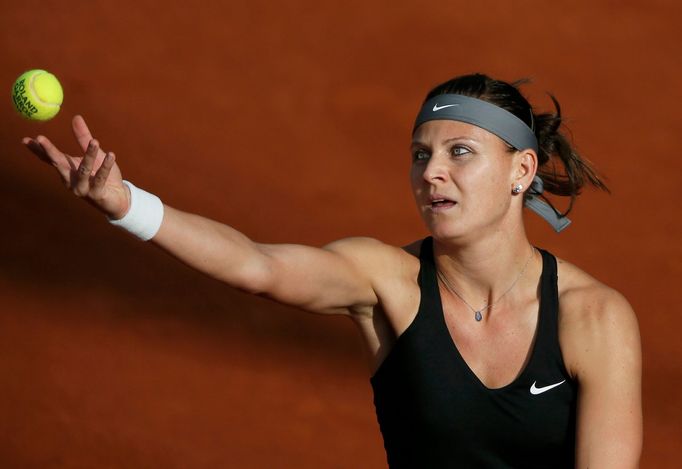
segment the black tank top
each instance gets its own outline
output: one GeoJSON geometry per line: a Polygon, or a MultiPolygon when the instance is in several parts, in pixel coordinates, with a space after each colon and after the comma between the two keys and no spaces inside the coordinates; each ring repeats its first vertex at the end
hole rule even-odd
{"type": "Polygon", "coordinates": [[[484,386],[459,354],[445,323],[433,256],[433,240],[429,237],[421,244],[419,282],[421,297],[418,312],[414,320],[397,341],[370,381],[374,392],[374,402],[390,468],[521,468],[574,468],[576,401],[577,385],[566,371],[558,341],[558,297],[556,260],[552,254],[540,249],[543,261],[541,280],[538,324],[530,357],[524,369],[513,382],[501,388],[491,389],[484,386]]]}

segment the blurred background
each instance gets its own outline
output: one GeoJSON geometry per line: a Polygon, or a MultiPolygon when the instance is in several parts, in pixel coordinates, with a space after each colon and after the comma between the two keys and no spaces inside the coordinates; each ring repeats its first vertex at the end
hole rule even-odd
{"type": "Polygon", "coordinates": [[[576,145],[606,177],[613,195],[587,190],[574,206],[572,226],[559,236],[533,214],[527,217],[530,239],[625,294],[639,315],[644,351],[645,442],[642,468],[679,468],[677,455],[682,426],[682,356],[678,331],[682,323],[676,289],[682,279],[679,203],[680,168],[681,36],[682,4],[671,0],[566,2],[438,1],[400,2],[382,0],[207,2],[195,7],[184,1],[3,1],[0,19],[0,80],[7,94],[0,111],[0,463],[2,468],[377,468],[386,466],[361,344],[349,320],[309,315],[235,291],[191,271],[152,246],[129,238],[64,190],[54,170],[35,159],[19,143],[23,136],[45,134],[66,150],[78,152],[70,131],[70,117],[82,113],[105,149],[115,151],[125,178],[161,197],[168,204],[231,224],[258,241],[320,244],[358,234],[401,246],[426,235],[412,200],[407,177],[411,123],[427,90],[454,75],[479,71],[507,80],[532,78],[524,90],[538,109],[550,109],[549,91],[559,99],[576,145]],[[30,68],[44,68],[58,75],[66,94],[61,114],[48,123],[27,122],[14,113],[9,95],[15,77],[30,68]]]}

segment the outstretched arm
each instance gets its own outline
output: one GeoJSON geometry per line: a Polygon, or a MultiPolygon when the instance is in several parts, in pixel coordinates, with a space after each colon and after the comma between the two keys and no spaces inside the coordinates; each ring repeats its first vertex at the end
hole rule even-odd
{"type": "MultiPolygon", "coordinates": [[[[368,238],[352,238],[335,242],[321,248],[287,244],[271,245],[257,243],[231,227],[203,217],[165,206],[162,224],[152,241],[178,259],[199,271],[239,289],[260,295],[313,312],[347,314],[369,312],[378,301],[372,278],[379,278],[379,269],[390,268],[390,259],[398,256],[398,249],[368,238]]],[[[131,196],[123,181],[114,153],[105,153],[91,134],[83,118],[77,115],[73,121],[73,132],[84,156],[71,156],[61,151],[44,136],[23,139],[24,144],[43,161],[55,167],[69,190],[92,205],[112,219],[120,219],[128,212],[131,196]]]]}
{"type": "Polygon", "coordinates": [[[393,249],[375,240],[366,238],[351,238],[337,241],[321,248],[290,244],[262,244],[254,242],[233,228],[197,215],[182,212],[166,205],[163,223],[153,242],[188,265],[236,288],[266,297],[313,312],[345,314],[369,312],[378,300],[374,291],[372,265],[382,265],[372,260],[393,249]]]}

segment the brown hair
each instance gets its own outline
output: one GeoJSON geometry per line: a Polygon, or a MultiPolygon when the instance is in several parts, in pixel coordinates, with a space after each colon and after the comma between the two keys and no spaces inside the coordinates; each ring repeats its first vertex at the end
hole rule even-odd
{"type": "Polygon", "coordinates": [[[571,210],[576,197],[580,194],[582,187],[588,183],[598,188],[610,192],[589,161],[581,157],[568,139],[560,130],[562,123],[561,109],[557,100],[553,95],[549,95],[554,104],[555,112],[535,114],[528,101],[517,88],[530,80],[524,79],[509,83],[477,73],[457,77],[440,84],[430,91],[426,97],[425,101],[442,94],[458,94],[481,99],[509,111],[524,122],[533,130],[538,141],[538,167],[537,174],[542,180],[545,191],[561,196],[570,196],[569,208],[563,213],[558,212],[548,199],[541,195],[560,216],[566,216],[571,210]]]}

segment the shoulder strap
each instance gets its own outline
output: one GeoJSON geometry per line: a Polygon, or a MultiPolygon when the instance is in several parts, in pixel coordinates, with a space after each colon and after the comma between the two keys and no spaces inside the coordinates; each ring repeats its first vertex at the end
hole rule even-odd
{"type": "Polygon", "coordinates": [[[541,278],[540,293],[540,304],[538,332],[539,332],[537,339],[544,350],[550,350],[554,353],[561,355],[558,339],[558,315],[559,311],[558,290],[557,264],[556,259],[552,254],[542,249],[538,248],[543,260],[543,266],[541,278]]]}
{"type": "Polygon", "coordinates": [[[420,310],[425,308],[429,311],[438,311],[440,308],[440,295],[438,287],[437,278],[433,253],[433,238],[430,236],[423,240],[420,250],[420,271],[418,280],[421,292],[421,301],[420,310]]]}
{"type": "Polygon", "coordinates": [[[430,236],[423,239],[420,248],[419,257],[421,262],[428,261],[433,259],[433,238],[430,236]]]}

